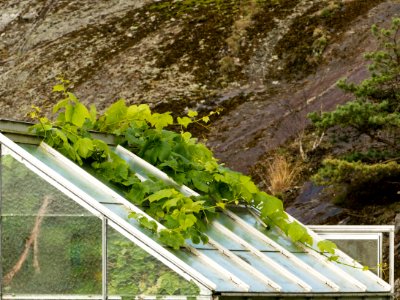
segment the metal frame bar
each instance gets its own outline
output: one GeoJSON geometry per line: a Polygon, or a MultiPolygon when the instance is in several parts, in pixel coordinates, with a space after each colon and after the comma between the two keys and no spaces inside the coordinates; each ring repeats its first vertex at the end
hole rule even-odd
{"type": "Polygon", "coordinates": [[[2,281],[3,276],[3,272],[2,251],[2,242],[3,236],[2,232],[3,220],[3,215],[2,211],[3,203],[2,201],[3,197],[3,181],[2,183],[3,175],[3,150],[3,146],[0,142],[0,299],[3,299],[3,279],[2,281]]]}
{"type": "Polygon", "coordinates": [[[394,227],[393,225],[393,230],[389,232],[389,269],[390,267],[389,276],[389,281],[392,287],[391,291],[394,292],[394,282],[395,276],[394,271],[394,246],[395,240],[394,227]]]}
{"type": "MultiPolygon", "coordinates": [[[[65,167],[69,168],[74,171],[74,173],[80,176],[84,177],[85,180],[95,185],[105,193],[110,195],[115,201],[125,206],[131,210],[135,212],[139,213],[150,220],[156,222],[158,230],[165,229],[165,226],[161,224],[157,221],[120,195],[97,179],[79,167],[57,151],[45,143],[43,141],[40,146],[47,152],[55,158],[58,162],[62,163],[65,167]]],[[[187,245],[188,250],[197,256],[214,269],[224,277],[230,280],[235,284],[246,291],[249,291],[249,286],[241,280],[236,276],[194,248],[187,245]]],[[[148,179],[140,175],[139,179],[143,181],[148,180],[148,179]]],[[[216,290],[216,285],[214,283],[213,290],[216,290]]],[[[153,167],[160,172],[157,168],[153,167]]]]}
{"type": "Polygon", "coordinates": [[[373,233],[390,232],[394,231],[394,225],[307,225],[308,228],[314,231],[325,232],[335,232],[333,233],[339,232],[343,233],[347,232],[354,233],[354,232],[359,233],[373,233]]]}
{"type": "Polygon", "coordinates": [[[107,238],[107,226],[108,222],[106,217],[104,215],[102,218],[102,294],[103,300],[107,300],[108,298],[108,272],[107,263],[108,259],[107,248],[108,243],[107,238]]]}
{"type": "Polygon", "coordinates": [[[157,258],[176,272],[186,278],[188,276],[202,288],[208,291],[211,296],[211,291],[215,289],[216,285],[155,242],[115,214],[99,204],[97,201],[74,185],[23,149],[0,133],[0,143],[7,147],[13,155],[18,157],[21,162],[38,175],[65,194],[86,208],[95,215],[99,217],[103,215],[112,220],[142,241],[143,249],[148,252],[149,249],[154,249],[157,254],[157,258]]]}

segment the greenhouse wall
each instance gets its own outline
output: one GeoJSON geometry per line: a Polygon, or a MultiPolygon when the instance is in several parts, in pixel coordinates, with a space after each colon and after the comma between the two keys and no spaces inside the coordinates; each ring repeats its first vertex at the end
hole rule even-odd
{"type": "Polygon", "coordinates": [[[3,146],[1,150],[1,224],[1,269],[2,273],[1,290],[1,299],[123,299],[152,298],[180,298],[199,296],[199,288],[191,282],[187,281],[107,224],[107,220],[99,214],[94,214],[77,203],[32,171],[33,167],[10,150],[3,146]]]}

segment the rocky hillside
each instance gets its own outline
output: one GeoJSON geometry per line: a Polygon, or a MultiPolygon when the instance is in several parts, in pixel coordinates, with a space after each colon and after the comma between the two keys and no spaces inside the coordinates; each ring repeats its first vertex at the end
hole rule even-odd
{"type": "MultiPolygon", "coordinates": [[[[348,77],[356,83],[367,76],[363,54],[376,48],[370,33],[371,24],[388,25],[392,17],[400,14],[400,2],[395,0],[198,0],[153,0],[98,0],[94,1],[58,0],[2,0],[0,6],[0,118],[25,119],[33,104],[48,109],[56,101],[50,93],[57,75],[72,80],[76,94],[86,103],[95,103],[101,109],[119,98],[124,98],[130,103],[150,103],[156,110],[182,113],[187,107],[203,112],[222,107],[223,111],[207,130],[194,128],[200,137],[205,137],[217,156],[230,167],[247,173],[271,151],[291,140],[299,137],[308,124],[306,113],[317,110],[329,110],[349,99],[334,85],[339,78],[348,77]]],[[[307,184],[298,198],[292,202],[289,211],[305,222],[357,224],[394,224],[395,216],[400,214],[398,202],[383,206],[375,203],[353,209],[336,206],[319,189],[307,184]],[[371,218],[371,211],[377,214],[371,218]]],[[[397,238],[397,251],[400,246],[397,238]]]]}

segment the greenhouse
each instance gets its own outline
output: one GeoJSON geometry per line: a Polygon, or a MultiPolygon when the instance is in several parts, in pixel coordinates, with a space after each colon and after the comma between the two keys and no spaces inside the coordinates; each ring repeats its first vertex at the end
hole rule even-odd
{"type": "MultiPolygon", "coordinates": [[[[276,228],[267,228],[258,216],[257,210],[241,206],[233,206],[223,212],[220,217],[212,223],[207,232],[209,240],[206,244],[195,244],[188,241],[188,245],[177,250],[161,244],[153,233],[128,216],[132,211],[147,216],[143,211],[124,198],[122,194],[112,186],[105,184],[89,169],[80,167],[48,145],[28,133],[27,124],[0,120],[1,168],[0,228],[1,242],[1,299],[218,299],[280,299],[284,298],[317,299],[391,299],[393,287],[371,271],[363,271],[361,265],[354,266],[354,260],[338,249],[337,253],[343,263],[332,262],[318,252],[299,243],[294,243],[276,228]]],[[[153,175],[173,186],[177,185],[167,175],[120,146],[114,145],[114,152],[128,163],[142,181],[150,180],[153,175]]],[[[186,195],[198,195],[183,185],[177,188],[186,195]]],[[[113,136],[101,136],[106,143],[113,144],[113,136]]],[[[321,239],[310,229],[310,233],[316,242],[321,239]]]]}

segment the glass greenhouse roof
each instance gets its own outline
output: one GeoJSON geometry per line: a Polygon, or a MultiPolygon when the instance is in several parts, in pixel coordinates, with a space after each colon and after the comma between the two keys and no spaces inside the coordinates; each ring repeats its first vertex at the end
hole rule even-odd
{"type": "MultiPolygon", "coordinates": [[[[299,243],[294,243],[278,230],[265,227],[258,217],[258,212],[242,206],[231,207],[209,226],[207,234],[209,241],[206,245],[189,243],[178,251],[162,245],[152,232],[140,226],[136,220],[127,217],[131,210],[153,219],[120,194],[43,142],[39,145],[22,143],[17,143],[0,133],[1,155],[1,275],[1,299],[129,299],[163,297],[174,299],[181,297],[209,298],[214,297],[286,297],[373,297],[378,299],[391,297],[391,286],[370,271],[366,271],[329,261],[323,256],[299,243]],[[55,294],[64,296],[51,298],[55,294]]],[[[126,160],[143,181],[150,180],[146,174],[158,177],[175,186],[186,195],[198,195],[187,187],[180,187],[162,172],[120,146],[113,149],[122,159],[126,160]]],[[[341,251],[337,251],[342,261],[352,264],[354,260],[341,251]]],[[[321,239],[310,230],[313,239],[317,242],[321,239]]]]}

